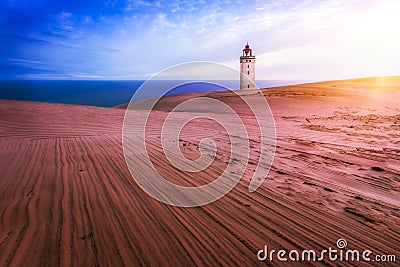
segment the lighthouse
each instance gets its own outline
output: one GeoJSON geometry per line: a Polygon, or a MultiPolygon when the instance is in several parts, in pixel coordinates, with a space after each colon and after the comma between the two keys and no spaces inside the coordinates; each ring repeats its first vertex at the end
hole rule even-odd
{"type": "Polygon", "coordinates": [[[252,51],[252,50],[247,42],[240,58],[240,89],[254,89],[256,88],[255,77],[255,56],[253,56],[252,51]]]}

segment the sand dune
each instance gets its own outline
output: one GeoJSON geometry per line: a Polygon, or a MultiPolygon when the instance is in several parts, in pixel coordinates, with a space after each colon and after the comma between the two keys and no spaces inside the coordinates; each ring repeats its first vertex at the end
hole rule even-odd
{"type": "MultiPolygon", "coordinates": [[[[131,177],[125,162],[121,144],[121,130],[125,111],[121,109],[42,103],[0,100],[0,266],[52,266],[56,265],[91,266],[193,266],[254,266],[266,264],[257,260],[257,252],[266,245],[272,249],[312,249],[319,251],[335,246],[339,237],[347,240],[349,249],[372,250],[374,254],[393,254],[400,261],[400,78],[384,79],[366,79],[329,82],[263,89],[273,112],[277,129],[277,151],[269,177],[255,193],[248,193],[249,172],[228,195],[209,205],[193,208],[180,208],[162,204],[144,193],[131,177]]],[[[149,148],[159,161],[155,164],[168,175],[172,182],[185,185],[207,184],[215,172],[220,172],[227,164],[229,148],[223,145],[226,136],[223,130],[208,121],[189,126],[182,134],[180,142],[182,153],[196,159],[198,141],[207,133],[220,140],[219,153],[214,165],[195,179],[176,170],[165,169],[162,157],[162,148],[155,143],[149,148]]],[[[174,104],[185,99],[211,93],[198,93],[181,96],[168,97],[159,106],[154,119],[161,118],[174,104]]],[[[317,266],[351,265],[360,266],[376,265],[376,262],[339,262],[325,261],[311,263],[317,266]]],[[[229,99],[227,93],[217,92],[212,97],[229,99]]],[[[267,265],[282,266],[288,265],[275,259],[267,265]]],[[[155,129],[152,138],[156,139],[159,125],[150,125],[155,129]]],[[[255,91],[245,91],[246,97],[254,97],[255,91]]],[[[258,154],[254,154],[249,162],[255,162],[258,154]]],[[[257,144],[256,135],[252,135],[252,143],[257,144]]],[[[200,107],[192,112],[206,112],[200,107]]],[[[311,264],[298,262],[299,266],[311,264]]],[[[396,266],[395,262],[384,266],[396,266]]]]}

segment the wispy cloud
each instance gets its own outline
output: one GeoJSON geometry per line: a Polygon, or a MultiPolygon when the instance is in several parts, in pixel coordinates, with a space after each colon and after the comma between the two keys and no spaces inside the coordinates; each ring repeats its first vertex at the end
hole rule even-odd
{"type": "Polygon", "coordinates": [[[10,58],[9,57],[8,62],[15,64],[20,64],[30,66],[42,66],[45,64],[42,61],[38,60],[28,59],[14,58],[10,58]]]}
{"type": "Polygon", "coordinates": [[[168,19],[167,14],[163,13],[159,13],[156,18],[153,25],[153,29],[157,30],[162,29],[171,28],[176,28],[177,26],[176,24],[172,22],[168,19]]]}
{"type": "Polygon", "coordinates": [[[75,30],[74,26],[75,22],[74,22],[72,13],[64,11],[63,11],[56,15],[49,25],[50,32],[54,35],[56,35],[63,36],[71,33],[75,30]]]}
{"type": "Polygon", "coordinates": [[[124,8],[122,9],[126,12],[129,12],[134,10],[138,10],[144,7],[151,7],[152,5],[149,1],[141,0],[127,0],[124,8]]]}

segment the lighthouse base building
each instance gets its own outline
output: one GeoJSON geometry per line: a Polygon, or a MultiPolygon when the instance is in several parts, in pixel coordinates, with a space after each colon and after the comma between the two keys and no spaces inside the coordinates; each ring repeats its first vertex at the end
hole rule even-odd
{"type": "Polygon", "coordinates": [[[255,56],[253,56],[252,51],[250,48],[249,44],[247,43],[240,58],[240,89],[256,89],[255,76],[255,56]]]}

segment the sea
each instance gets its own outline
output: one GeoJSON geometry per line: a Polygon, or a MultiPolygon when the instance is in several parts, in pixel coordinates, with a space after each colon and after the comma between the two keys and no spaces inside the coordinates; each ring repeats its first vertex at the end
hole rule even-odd
{"type": "MultiPolygon", "coordinates": [[[[143,80],[111,80],[107,81],[103,80],[2,80],[0,83],[0,99],[35,101],[85,105],[105,107],[112,107],[121,104],[128,103],[138,89],[145,81],[143,80]]],[[[167,95],[194,92],[207,92],[225,90],[227,88],[214,84],[199,82],[190,82],[172,89],[167,95]]],[[[261,80],[256,82],[259,88],[263,88],[286,85],[290,85],[308,82],[304,80],[261,80]]],[[[231,85],[228,89],[238,89],[237,81],[231,81],[231,85]]],[[[159,81],[159,88],[168,86],[169,81],[159,81]]],[[[149,93],[148,97],[156,97],[149,93]]]]}

